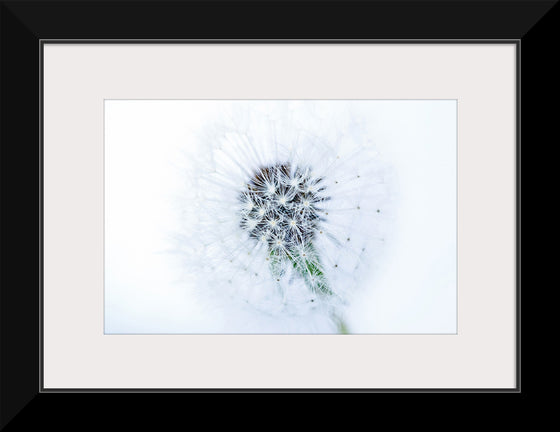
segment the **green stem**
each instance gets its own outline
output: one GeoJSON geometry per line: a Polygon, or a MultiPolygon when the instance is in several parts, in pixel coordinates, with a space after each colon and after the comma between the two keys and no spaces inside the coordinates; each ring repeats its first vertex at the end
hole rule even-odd
{"type": "Polygon", "coordinates": [[[304,280],[309,288],[314,292],[318,292],[325,295],[332,295],[333,293],[327,283],[322,264],[318,255],[312,243],[308,243],[302,251],[291,251],[288,256],[294,268],[304,280]]]}
{"type": "MultiPolygon", "coordinates": [[[[332,291],[328,286],[320,258],[312,243],[308,243],[303,250],[294,250],[288,252],[287,257],[290,261],[294,269],[302,278],[309,289],[314,293],[327,296],[333,295],[332,291]]],[[[270,265],[272,274],[276,277],[280,277],[283,275],[282,267],[281,256],[272,249],[270,252],[270,265]]],[[[335,312],[331,312],[331,318],[336,326],[338,334],[349,334],[349,330],[348,326],[341,316],[335,312]]]]}
{"type": "Polygon", "coordinates": [[[349,328],[345,321],[339,315],[334,312],[333,312],[331,316],[336,326],[338,334],[350,334],[349,328]]]}

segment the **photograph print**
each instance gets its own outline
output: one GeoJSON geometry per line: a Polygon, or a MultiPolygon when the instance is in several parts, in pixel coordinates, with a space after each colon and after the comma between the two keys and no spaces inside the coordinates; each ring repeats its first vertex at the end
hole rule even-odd
{"type": "Polygon", "coordinates": [[[108,334],[457,334],[457,100],[108,100],[104,100],[104,333],[108,334]]]}

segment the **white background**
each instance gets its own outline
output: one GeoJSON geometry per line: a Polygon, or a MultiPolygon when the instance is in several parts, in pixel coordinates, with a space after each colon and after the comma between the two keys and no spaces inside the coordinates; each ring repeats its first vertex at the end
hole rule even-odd
{"type": "Polygon", "coordinates": [[[513,388],[516,383],[515,171],[516,157],[516,44],[508,44],[214,45],[117,45],[45,44],[44,53],[44,245],[43,330],[44,388],[499,388],[513,388]],[[458,326],[456,335],[105,335],[103,325],[104,240],[103,99],[140,99],[457,99],[458,115],[458,326]]]}
{"type": "MultiPolygon", "coordinates": [[[[105,104],[105,333],[236,333],[242,321],[250,333],[266,333],[268,318],[233,309],[211,308],[199,302],[193,292],[193,279],[181,277],[183,270],[171,252],[173,235],[181,230],[182,205],[188,207],[188,197],[182,196],[187,171],[197,171],[195,152],[203,129],[216,120],[215,112],[227,112],[227,106],[248,104],[254,111],[290,101],[253,101],[107,100],[105,104]]],[[[456,333],[456,147],[456,101],[306,101],[302,104],[319,104],[332,113],[351,111],[367,122],[367,134],[395,174],[392,190],[395,195],[394,225],[387,235],[382,267],[362,283],[365,288],[351,306],[347,317],[352,333],[456,333]]],[[[307,112],[300,104],[292,105],[292,111],[303,123],[307,112]]]]}

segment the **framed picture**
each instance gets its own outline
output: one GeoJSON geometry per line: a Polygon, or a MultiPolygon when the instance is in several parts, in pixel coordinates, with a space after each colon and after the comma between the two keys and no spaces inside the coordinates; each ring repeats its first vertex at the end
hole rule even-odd
{"type": "MultiPolygon", "coordinates": [[[[342,2],[221,4],[129,2],[24,3],[2,2],[2,60],[3,200],[2,381],[2,424],[28,421],[29,415],[16,415],[31,401],[42,406],[50,393],[185,392],[521,392],[520,174],[521,164],[521,90],[524,104],[523,126],[555,73],[536,52],[554,31],[556,2],[394,2],[342,2]],[[324,20],[311,19],[320,10],[324,20]]],[[[539,128],[523,127],[532,139],[552,127],[541,122],[539,128]]]]}

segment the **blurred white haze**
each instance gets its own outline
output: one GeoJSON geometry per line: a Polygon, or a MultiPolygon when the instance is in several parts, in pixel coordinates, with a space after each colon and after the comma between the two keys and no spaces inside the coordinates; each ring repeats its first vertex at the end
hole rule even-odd
{"type": "Polygon", "coordinates": [[[296,124],[335,142],[335,134],[342,132],[352,135],[354,122],[359,124],[364,143],[374,149],[387,176],[388,207],[379,226],[373,226],[374,220],[365,219],[353,225],[355,237],[365,242],[370,235],[383,239],[383,247],[377,247],[353,282],[345,287],[352,291],[345,312],[346,324],[352,334],[456,334],[457,286],[457,182],[456,100],[378,100],[271,101],[168,100],[105,100],[105,334],[214,333],[331,333],[321,313],[296,314],[268,313],[231,301],[221,294],[218,278],[228,271],[227,263],[216,262],[217,269],[205,283],[205,273],[194,270],[205,257],[174,253],[183,236],[202,236],[195,219],[197,199],[207,191],[193,190],[191,179],[204,174],[204,160],[214,143],[208,141],[208,131],[240,110],[253,112],[258,120],[280,115],[284,125],[296,124]],[[329,127],[318,127],[317,116],[329,127]]]}

